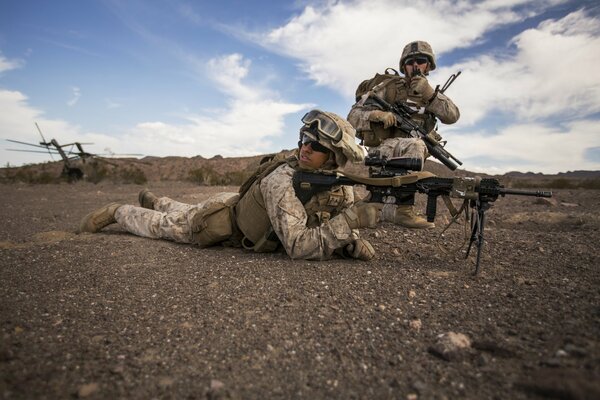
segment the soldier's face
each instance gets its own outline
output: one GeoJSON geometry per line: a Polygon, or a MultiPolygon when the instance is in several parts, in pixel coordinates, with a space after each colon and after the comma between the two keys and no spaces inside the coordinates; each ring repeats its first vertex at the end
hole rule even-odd
{"type": "Polygon", "coordinates": [[[409,77],[413,77],[415,69],[419,69],[422,75],[425,75],[428,71],[429,63],[427,57],[422,57],[416,56],[418,57],[409,58],[406,60],[405,67],[406,75],[409,77]]]}
{"type": "Polygon", "coordinates": [[[301,167],[315,169],[319,169],[326,163],[329,158],[329,153],[317,151],[313,149],[310,142],[301,145],[299,153],[299,163],[301,167]]]}

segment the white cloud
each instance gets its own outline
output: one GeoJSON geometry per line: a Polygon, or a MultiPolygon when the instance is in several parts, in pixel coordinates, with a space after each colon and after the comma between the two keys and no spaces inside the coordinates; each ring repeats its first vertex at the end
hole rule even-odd
{"type": "MultiPolygon", "coordinates": [[[[56,139],[60,143],[67,143],[76,140],[83,142],[88,142],[100,136],[82,133],[80,128],[65,121],[46,118],[43,111],[28,104],[28,99],[22,92],[0,89],[0,135],[0,139],[10,139],[35,144],[39,143],[42,139],[35,126],[35,122],[38,123],[46,140],[56,139]]],[[[22,150],[37,150],[44,151],[44,149],[37,149],[33,147],[11,143],[3,140],[0,159],[3,166],[7,163],[14,165],[20,165],[24,163],[51,161],[50,155],[43,153],[27,153],[6,151],[7,147],[22,150]]]]}
{"type": "Polygon", "coordinates": [[[567,124],[564,129],[534,123],[528,124],[511,125],[493,136],[483,133],[456,136],[452,138],[451,146],[455,151],[450,150],[467,165],[467,169],[472,171],[494,173],[502,173],[514,170],[553,173],[577,170],[600,170],[600,161],[585,159],[585,152],[590,149],[600,147],[600,138],[597,121],[591,120],[582,120],[567,124]],[[474,153],[478,156],[471,159],[467,158],[474,153]]]}
{"type": "Polygon", "coordinates": [[[581,10],[568,15],[561,19],[545,21],[536,28],[527,30],[516,36],[512,41],[516,48],[515,54],[492,57],[487,55],[480,56],[467,63],[440,69],[439,74],[444,75],[456,69],[462,69],[463,73],[456,89],[452,89],[451,96],[461,108],[461,125],[472,125],[492,111],[510,113],[512,117],[521,120],[534,120],[584,117],[600,111],[600,76],[595,69],[588,67],[600,64],[600,20],[588,16],[581,10]]]}
{"type": "Polygon", "coordinates": [[[80,88],[76,87],[73,87],[71,88],[72,94],[71,98],[67,101],[67,105],[71,107],[75,105],[78,101],[81,96],[81,93],[80,88]]]}
{"type": "MultiPolygon", "coordinates": [[[[40,141],[33,122],[38,121],[48,139],[55,138],[61,143],[69,141],[92,142],[104,148],[109,147],[116,153],[138,153],[157,156],[167,156],[171,155],[190,156],[201,155],[209,157],[218,154],[225,156],[245,156],[273,151],[271,138],[283,135],[285,116],[310,108],[313,104],[298,104],[277,100],[277,94],[266,88],[247,85],[244,81],[252,63],[238,54],[231,54],[210,60],[206,66],[209,75],[228,99],[226,107],[205,113],[191,113],[182,117],[188,122],[181,124],[170,124],[160,121],[147,121],[138,123],[119,138],[106,134],[87,132],[64,121],[44,118],[43,112],[30,106],[24,94],[0,89],[0,133],[3,137],[35,143],[40,141]]],[[[2,151],[3,161],[18,165],[32,160],[32,156],[22,153],[13,153],[2,151]]],[[[75,103],[79,93],[78,88],[73,88],[75,103]]],[[[34,159],[47,160],[47,156],[41,154],[34,159]]],[[[290,138],[290,143],[295,143],[295,131],[290,138]]]]}
{"type": "Polygon", "coordinates": [[[19,59],[9,59],[5,58],[1,52],[0,54],[0,74],[7,71],[20,68],[24,65],[24,61],[19,59]]]}
{"type": "Polygon", "coordinates": [[[440,56],[457,48],[467,48],[473,44],[484,40],[484,34],[500,26],[518,21],[544,5],[552,4],[558,1],[464,1],[458,2],[429,0],[417,2],[406,0],[360,0],[352,2],[333,1],[317,9],[308,5],[301,14],[293,18],[285,25],[260,35],[247,35],[252,40],[258,41],[267,48],[299,60],[301,69],[318,84],[331,87],[350,97],[360,81],[387,67],[396,68],[403,46],[412,40],[427,39],[440,56]],[[527,5],[520,13],[513,11],[510,6],[527,5]]]}
{"type": "MultiPolygon", "coordinates": [[[[594,67],[600,64],[600,21],[580,9],[556,20],[546,20],[536,27],[516,34],[512,40],[489,51],[489,46],[481,46],[483,53],[468,52],[470,48],[490,40],[486,35],[497,28],[511,26],[564,1],[493,0],[489,1],[424,1],[360,0],[352,2],[332,1],[318,10],[309,6],[283,26],[260,35],[247,35],[273,51],[298,60],[301,71],[318,85],[327,86],[352,99],[357,84],[390,66],[396,68],[403,45],[413,40],[428,40],[438,55],[438,69],[431,74],[432,83],[442,83],[453,73],[462,69],[462,75],[448,93],[461,110],[461,120],[455,125],[441,127],[442,133],[449,138],[449,150],[461,149],[460,158],[477,155],[472,160],[496,155],[496,164],[485,164],[498,172],[529,167],[533,171],[555,172],[566,169],[598,168],[597,164],[584,159],[584,151],[594,143],[600,126],[593,115],[600,111],[600,76],[594,67]],[[463,48],[469,59],[457,65],[444,65],[444,54],[463,48]],[[558,155],[557,160],[547,161],[549,155],[558,155]],[[579,141],[586,134],[587,142],[579,141]]],[[[476,169],[478,164],[465,162],[466,169],[476,169]]]]}
{"type": "Polygon", "coordinates": [[[250,60],[245,59],[239,54],[231,54],[209,60],[206,65],[208,76],[215,81],[218,89],[229,97],[226,108],[210,110],[210,114],[188,114],[184,116],[188,123],[179,125],[168,124],[158,121],[141,123],[129,132],[127,140],[135,142],[143,148],[153,149],[155,155],[179,154],[188,156],[199,155],[207,156],[218,154],[225,156],[239,156],[262,153],[272,151],[270,138],[283,134],[285,116],[309,108],[312,104],[295,104],[277,100],[277,94],[266,88],[249,85],[243,81],[248,75],[251,64],[250,60]]]}

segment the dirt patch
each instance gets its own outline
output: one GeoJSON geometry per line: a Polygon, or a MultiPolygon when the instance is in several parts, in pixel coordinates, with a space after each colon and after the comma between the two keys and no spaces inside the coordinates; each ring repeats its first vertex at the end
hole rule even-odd
{"type": "MultiPolygon", "coordinates": [[[[284,253],[256,254],[230,248],[201,248],[134,237],[114,226],[99,234],[74,235],[79,219],[91,210],[113,201],[134,204],[141,186],[79,183],[71,185],[0,185],[0,282],[0,392],[3,398],[294,398],[503,399],[552,398],[575,399],[598,398],[600,367],[600,294],[598,236],[599,191],[567,190],[556,193],[554,203],[514,197],[500,198],[489,212],[481,274],[473,277],[473,256],[464,260],[464,249],[446,254],[438,248],[454,249],[463,244],[460,225],[439,236],[448,215],[441,210],[438,226],[430,231],[403,230],[387,223],[364,232],[379,254],[371,263],[335,259],[323,262],[291,261],[284,253]],[[448,351],[439,341],[453,331],[464,344],[448,351]]],[[[236,191],[236,187],[200,187],[184,182],[159,182],[148,185],[158,194],[168,194],[181,201],[196,202],[220,191],[236,191]]]]}

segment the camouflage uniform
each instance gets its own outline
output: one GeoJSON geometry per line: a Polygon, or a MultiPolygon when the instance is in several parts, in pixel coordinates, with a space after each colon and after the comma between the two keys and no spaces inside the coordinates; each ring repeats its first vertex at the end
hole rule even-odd
{"type": "MultiPolygon", "coordinates": [[[[267,214],[274,230],[288,255],[295,259],[325,259],[331,257],[334,251],[354,241],[359,237],[358,230],[351,230],[341,212],[354,203],[353,189],[348,186],[342,186],[336,191],[340,194],[328,195],[319,194],[312,197],[304,206],[297,197],[292,184],[293,169],[284,163],[260,182],[260,189],[264,199],[267,214]]],[[[166,197],[159,198],[154,204],[154,210],[128,205],[120,206],[115,213],[115,219],[122,228],[135,235],[156,239],[167,239],[182,243],[193,243],[192,227],[195,214],[202,211],[203,205],[219,196],[226,198],[238,193],[220,193],[210,199],[195,205],[181,203],[166,197]]]]}
{"type": "MultiPolygon", "coordinates": [[[[451,124],[457,121],[460,115],[458,108],[448,97],[431,87],[423,75],[436,68],[435,56],[429,44],[422,41],[416,41],[405,46],[399,64],[400,72],[405,73],[405,63],[411,58],[412,71],[418,71],[413,78],[405,77],[395,74],[376,74],[374,78],[362,82],[356,90],[356,101],[349,113],[348,120],[356,130],[357,134],[369,148],[369,153],[378,152],[380,156],[390,158],[395,157],[416,158],[420,160],[423,168],[428,155],[427,148],[422,139],[412,137],[395,126],[393,115],[391,121],[384,115],[391,113],[382,111],[368,98],[371,92],[391,104],[405,103],[415,111],[410,118],[428,133],[432,133],[437,140],[442,140],[435,130],[437,119],[446,124],[451,124]],[[416,59],[426,60],[427,65],[423,71],[412,63],[423,64],[416,59]],[[420,91],[414,90],[420,87],[420,91]]],[[[383,220],[395,223],[408,228],[430,228],[435,226],[415,214],[413,209],[414,195],[407,195],[397,199],[389,195],[382,211],[383,220]]]]}
{"type": "Polygon", "coordinates": [[[293,186],[293,175],[298,170],[319,170],[332,172],[349,162],[361,161],[364,156],[362,149],[356,144],[354,128],[342,118],[332,113],[313,109],[303,117],[297,156],[284,160],[273,158],[263,165],[240,187],[240,193],[221,193],[195,205],[183,204],[165,197],[158,198],[146,189],[139,193],[140,207],[112,203],[86,215],[80,223],[80,232],[94,233],[115,222],[129,232],[140,236],[157,239],[167,239],[182,243],[194,243],[203,246],[226,242],[259,252],[274,251],[280,243],[291,258],[320,260],[330,258],[334,251],[345,257],[369,260],[376,254],[373,248],[366,240],[359,238],[358,227],[373,227],[378,221],[380,212],[377,207],[364,204],[354,205],[354,194],[351,186],[338,186],[314,194],[308,201],[299,199],[293,186]]]}
{"type": "Polygon", "coordinates": [[[358,239],[358,230],[351,230],[346,220],[340,213],[354,203],[353,189],[348,186],[340,186],[337,195],[314,195],[305,206],[300,201],[296,195],[292,183],[292,177],[295,170],[285,163],[262,180],[260,186],[267,212],[273,228],[288,255],[295,259],[322,259],[329,258],[335,250],[358,239]]]}
{"type": "MultiPolygon", "coordinates": [[[[362,96],[352,108],[348,116],[348,121],[355,127],[358,137],[368,137],[371,132],[378,137],[383,139],[379,145],[369,147],[370,151],[379,149],[381,156],[394,157],[410,157],[423,159],[427,156],[426,147],[421,139],[414,138],[394,127],[383,129],[381,125],[370,121],[369,114],[377,108],[368,103],[366,96],[362,96]]],[[[408,81],[405,77],[390,75],[389,79],[385,81],[374,89],[375,94],[392,104],[404,102],[410,104],[418,113],[413,114],[413,121],[424,127],[427,132],[435,129],[435,116],[443,123],[451,124],[457,121],[460,115],[458,108],[447,96],[438,92],[433,99],[426,104],[420,97],[411,96],[409,89],[408,81]]],[[[365,92],[366,80],[357,90],[357,94],[365,92]]]]}
{"type": "Polygon", "coordinates": [[[128,205],[124,205],[118,208],[115,212],[115,218],[117,222],[122,228],[136,235],[156,239],[166,239],[181,243],[193,243],[194,239],[192,229],[194,216],[199,212],[201,212],[212,203],[225,200],[238,195],[237,193],[230,193],[224,192],[216,195],[200,203],[193,205],[178,202],[167,197],[160,197],[154,204],[154,210],[128,205]]]}

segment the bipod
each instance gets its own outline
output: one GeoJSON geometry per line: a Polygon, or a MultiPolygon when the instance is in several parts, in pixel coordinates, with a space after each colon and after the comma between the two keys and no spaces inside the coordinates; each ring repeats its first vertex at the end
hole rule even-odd
{"type": "Polygon", "coordinates": [[[487,201],[478,200],[471,200],[471,206],[473,209],[471,215],[471,235],[469,245],[466,252],[465,259],[469,256],[471,248],[474,242],[476,242],[477,250],[476,262],[474,275],[477,275],[479,271],[481,255],[483,246],[484,238],[485,211],[489,209],[491,205],[487,201]]]}

